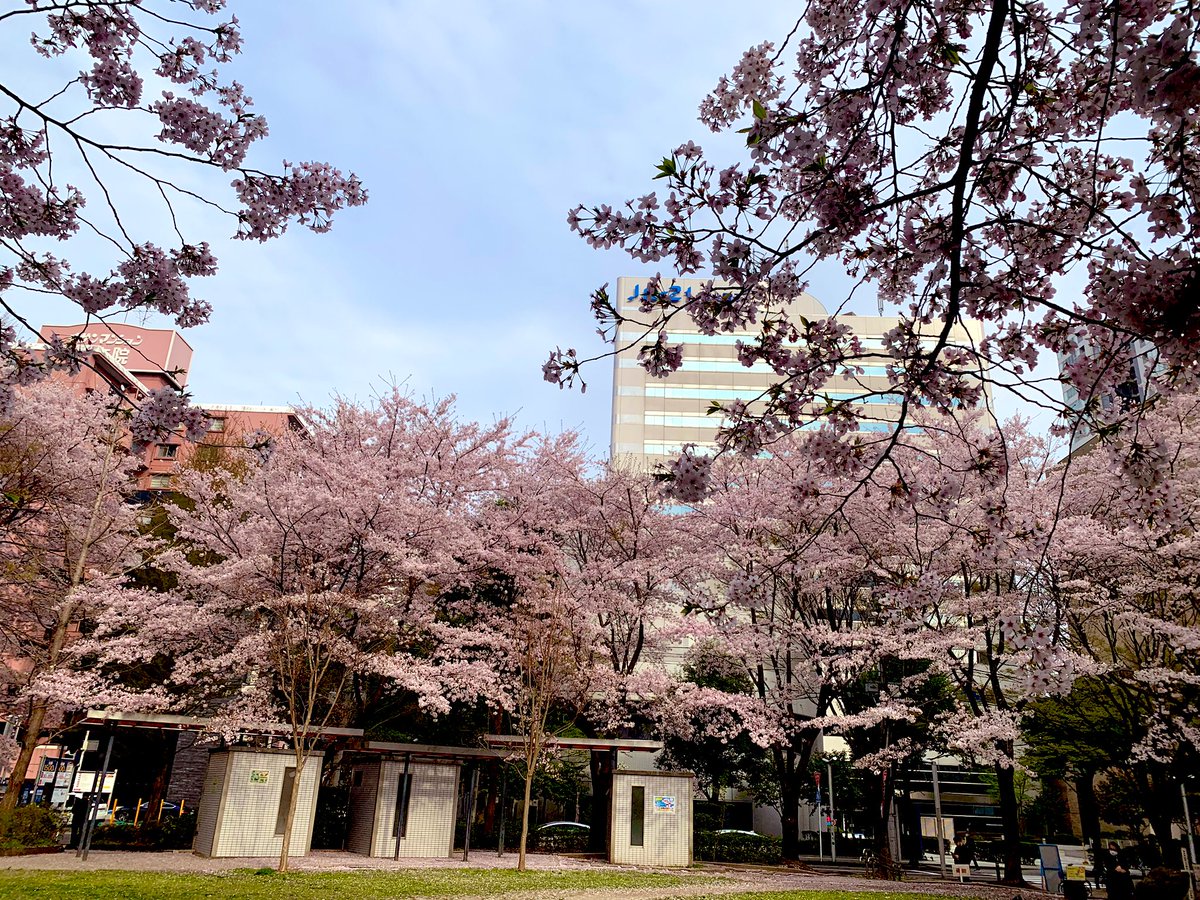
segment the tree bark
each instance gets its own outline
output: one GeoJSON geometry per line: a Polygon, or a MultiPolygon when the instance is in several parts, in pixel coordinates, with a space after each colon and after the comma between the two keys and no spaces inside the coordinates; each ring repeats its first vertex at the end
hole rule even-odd
{"type": "Polygon", "coordinates": [[[1076,775],[1073,786],[1076,793],[1079,810],[1081,829],[1085,844],[1090,845],[1094,852],[1099,850],[1101,846],[1101,834],[1100,817],[1095,794],[1094,784],[1095,772],[1092,768],[1086,772],[1076,775]]]}
{"type": "Polygon", "coordinates": [[[30,715],[26,723],[20,743],[20,750],[4,795],[0,802],[0,811],[11,811],[17,806],[31,760],[43,727],[47,710],[47,701],[39,699],[32,706],[30,715]]]}
{"type": "Polygon", "coordinates": [[[290,843],[294,825],[301,781],[307,754],[302,751],[296,751],[296,771],[291,787],[291,793],[285,825],[278,869],[282,873],[288,871],[288,867],[290,852],[290,843]]]}
{"type": "Polygon", "coordinates": [[[534,772],[534,765],[527,765],[524,779],[522,811],[522,820],[517,870],[526,871],[526,854],[529,825],[529,808],[531,796],[531,788],[534,772]]]}
{"type": "Polygon", "coordinates": [[[1003,833],[1004,867],[1003,883],[1012,886],[1025,886],[1021,861],[1019,811],[1015,788],[1015,770],[1011,767],[996,763],[995,768],[997,778],[1003,833]]]}
{"type": "Polygon", "coordinates": [[[165,798],[170,773],[173,763],[175,742],[178,734],[167,732],[157,732],[151,736],[150,741],[158,746],[160,763],[151,783],[147,799],[147,814],[140,819],[140,827],[148,827],[153,821],[150,813],[159,809],[159,805],[165,798]]]}

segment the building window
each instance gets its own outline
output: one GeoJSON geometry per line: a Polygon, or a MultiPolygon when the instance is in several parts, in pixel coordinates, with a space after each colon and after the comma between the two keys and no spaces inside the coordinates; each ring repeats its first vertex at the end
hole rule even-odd
{"type": "Polygon", "coordinates": [[[168,474],[155,474],[150,476],[150,485],[151,489],[169,489],[171,485],[171,476],[168,474]]]}
{"type": "Polygon", "coordinates": [[[198,462],[203,463],[216,463],[220,458],[220,448],[215,446],[202,444],[196,447],[195,457],[198,462]]]}
{"type": "Polygon", "coordinates": [[[155,456],[159,459],[175,459],[177,454],[178,445],[172,444],[157,444],[155,456]]]}
{"type": "Polygon", "coordinates": [[[630,846],[644,847],[645,790],[645,786],[632,786],[631,793],[630,846]]]}
{"type": "Polygon", "coordinates": [[[208,426],[208,432],[225,432],[225,418],[210,418],[208,426]]]}
{"type": "Polygon", "coordinates": [[[288,815],[291,807],[293,787],[296,777],[296,767],[287,767],[282,782],[280,800],[277,815],[275,834],[280,835],[284,834],[288,815]]]}

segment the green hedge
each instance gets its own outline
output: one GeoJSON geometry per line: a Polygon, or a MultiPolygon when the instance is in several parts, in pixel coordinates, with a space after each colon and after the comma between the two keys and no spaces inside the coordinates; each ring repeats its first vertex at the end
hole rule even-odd
{"type": "Polygon", "coordinates": [[[97,849],[171,850],[191,849],[196,827],[196,813],[187,812],[180,816],[167,816],[157,822],[146,822],[136,826],[130,823],[118,823],[99,825],[94,829],[90,846],[97,849]]]}
{"type": "Polygon", "coordinates": [[[782,856],[782,843],[780,838],[768,836],[731,833],[721,834],[710,831],[696,831],[694,837],[694,854],[697,860],[739,863],[774,865],[780,863],[782,856]]]}
{"type": "MultiPolygon", "coordinates": [[[[539,852],[555,854],[560,853],[575,853],[587,851],[590,833],[587,829],[575,829],[562,827],[539,831],[535,828],[531,830],[528,840],[530,849],[539,852]]],[[[519,824],[516,830],[515,837],[519,840],[519,824]]],[[[511,839],[511,835],[506,835],[506,839],[511,839]]]]}
{"type": "Polygon", "coordinates": [[[30,805],[17,808],[9,812],[0,812],[0,849],[12,850],[56,846],[61,821],[58,815],[45,807],[34,805],[30,805]]]}

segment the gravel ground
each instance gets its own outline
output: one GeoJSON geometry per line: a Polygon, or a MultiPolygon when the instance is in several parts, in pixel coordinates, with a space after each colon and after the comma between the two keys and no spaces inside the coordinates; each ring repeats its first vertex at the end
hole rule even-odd
{"type": "MultiPolygon", "coordinates": [[[[688,870],[654,870],[696,879],[694,883],[670,887],[588,891],[540,891],[506,895],[517,900],[555,900],[571,896],[593,900],[653,900],[754,891],[833,890],[860,893],[921,893],[1000,900],[1046,896],[1040,889],[1014,889],[986,883],[964,884],[934,880],[887,882],[801,870],[769,869],[705,864],[688,870]],[[707,879],[714,877],[727,880],[715,883],[707,879]]],[[[187,851],[157,853],[114,851],[92,851],[86,864],[75,857],[73,852],[0,859],[0,869],[53,870],[112,870],[209,873],[277,865],[277,858],[206,859],[187,851]]],[[[370,859],[346,852],[318,851],[291,861],[292,870],[305,872],[429,868],[516,868],[516,854],[497,858],[493,852],[479,852],[467,864],[458,859],[370,859]]],[[[629,868],[616,866],[600,860],[530,853],[527,859],[528,868],[579,871],[610,871],[629,868]]]]}

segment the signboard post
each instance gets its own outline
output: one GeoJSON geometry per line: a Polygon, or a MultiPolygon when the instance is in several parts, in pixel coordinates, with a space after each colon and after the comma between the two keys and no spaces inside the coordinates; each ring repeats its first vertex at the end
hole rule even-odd
{"type": "Polygon", "coordinates": [[[1045,890],[1051,894],[1057,894],[1064,879],[1060,853],[1057,845],[1051,844],[1040,844],[1039,849],[1039,858],[1040,868],[1045,890]]]}

